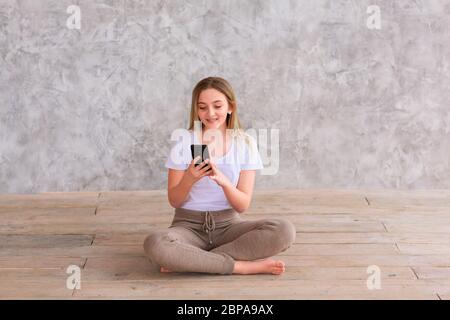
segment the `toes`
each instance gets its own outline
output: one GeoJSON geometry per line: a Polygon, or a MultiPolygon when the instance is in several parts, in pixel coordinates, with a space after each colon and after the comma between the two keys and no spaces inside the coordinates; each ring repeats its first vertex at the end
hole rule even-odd
{"type": "Polygon", "coordinates": [[[285,270],[285,265],[283,261],[276,261],[273,266],[273,273],[278,275],[279,274],[283,273],[285,270]]]}
{"type": "Polygon", "coordinates": [[[275,269],[278,274],[280,274],[284,272],[285,270],[285,263],[282,261],[277,261],[275,265],[275,269]]]}
{"type": "Polygon", "coordinates": [[[283,274],[283,270],[281,269],[276,269],[276,271],[275,269],[273,273],[277,275],[281,274],[282,272],[283,274]]]}

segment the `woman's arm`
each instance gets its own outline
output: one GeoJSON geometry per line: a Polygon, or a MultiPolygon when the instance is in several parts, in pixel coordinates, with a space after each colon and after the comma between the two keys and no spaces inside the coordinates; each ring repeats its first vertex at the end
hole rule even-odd
{"type": "Polygon", "coordinates": [[[242,170],[240,173],[239,179],[237,187],[233,186],[229,180],[222,186],[224,192],[228,200],[231,205],[238,213],[242,213],[249,208],[251,202],[256,172],[255,170],[242,170]]]}
{"type": "Polygon", "coordinates": [[[179,208],[185,200],[189,192],[192,187],[193,183],[185,178],[185,171],[179,170],[169,169],[168,180],[168,199],[171,206],[175,208],[179,208]]]}
{"type": "Polygon", "coordinates": [[[194,183],[211,173],[207,171],[211,168],[209,164],[204,166],[205,162],[202,162],[199,166],[195,167],[195,162],[201,157],[197,157],[193,159],[189,166],[186,170],[179,170],[169,169],[168,178],[168,199],[171,206],[175,208],[179,208],[183,204],[187,197],[194,183]]]}

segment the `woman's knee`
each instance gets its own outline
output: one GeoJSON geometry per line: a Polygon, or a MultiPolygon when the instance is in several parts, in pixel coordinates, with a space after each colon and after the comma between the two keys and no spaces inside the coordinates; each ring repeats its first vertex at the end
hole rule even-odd
{"type": "Polygon", "coordinates": [[[146,254],[151,260],[156,261],[164,260],[167,252],[170,252],[175,246],[176,242],[178,242],[180,236],[172,230],[158,230],[148,235],[144,242],[144,250],[146,254]]]}
{"type": "Polygon", "coordinates": [[[274,219],[273,222],[275,223],[277,232],[276,233],[276,238],[279,242],[281,247],[283,251],[290,247],[295,240],[296,236],[296,229],[293,223],[286,219],[281,218],[279,219],[274,219]]]}
{"type": "Polygon", "coordinates": [[[158,247],[162,241],[166,233],[162,232],[154,232],[149,235],[146,238],[143,245],[145,253],[149,258],[154,259],[156,254],[157,254],[160,249],[158,247]]]}

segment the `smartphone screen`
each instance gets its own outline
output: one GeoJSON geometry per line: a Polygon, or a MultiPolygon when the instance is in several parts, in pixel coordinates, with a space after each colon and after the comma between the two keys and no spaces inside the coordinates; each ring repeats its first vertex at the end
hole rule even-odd
{"type": "Polygon", "coordinates": [[[208,151],[208,146],[204,144],[200,145],[201,144],[196,145],[192,144],[191,146],[191,150],[192,158],[193,159],[199,156],[201,156],[201,159],[196,162],[195,165],[196,166],[197,166],[202,162],[207,159],[210,159],[209,150],[208,151]]]}

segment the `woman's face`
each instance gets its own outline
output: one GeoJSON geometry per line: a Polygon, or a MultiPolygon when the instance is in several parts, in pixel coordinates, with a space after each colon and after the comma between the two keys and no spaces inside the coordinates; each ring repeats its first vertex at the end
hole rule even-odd
{"type": "Polygon", "coordinates": [[[218,129],[225,130],[226,126],[227,112],[233,110],[230,110],[228,102],[224,94],[219,91],[215,89],[210,88],[202,91],[199,96],[197,107],[199,118],[206,130],[211,129],[218,129]]]}

